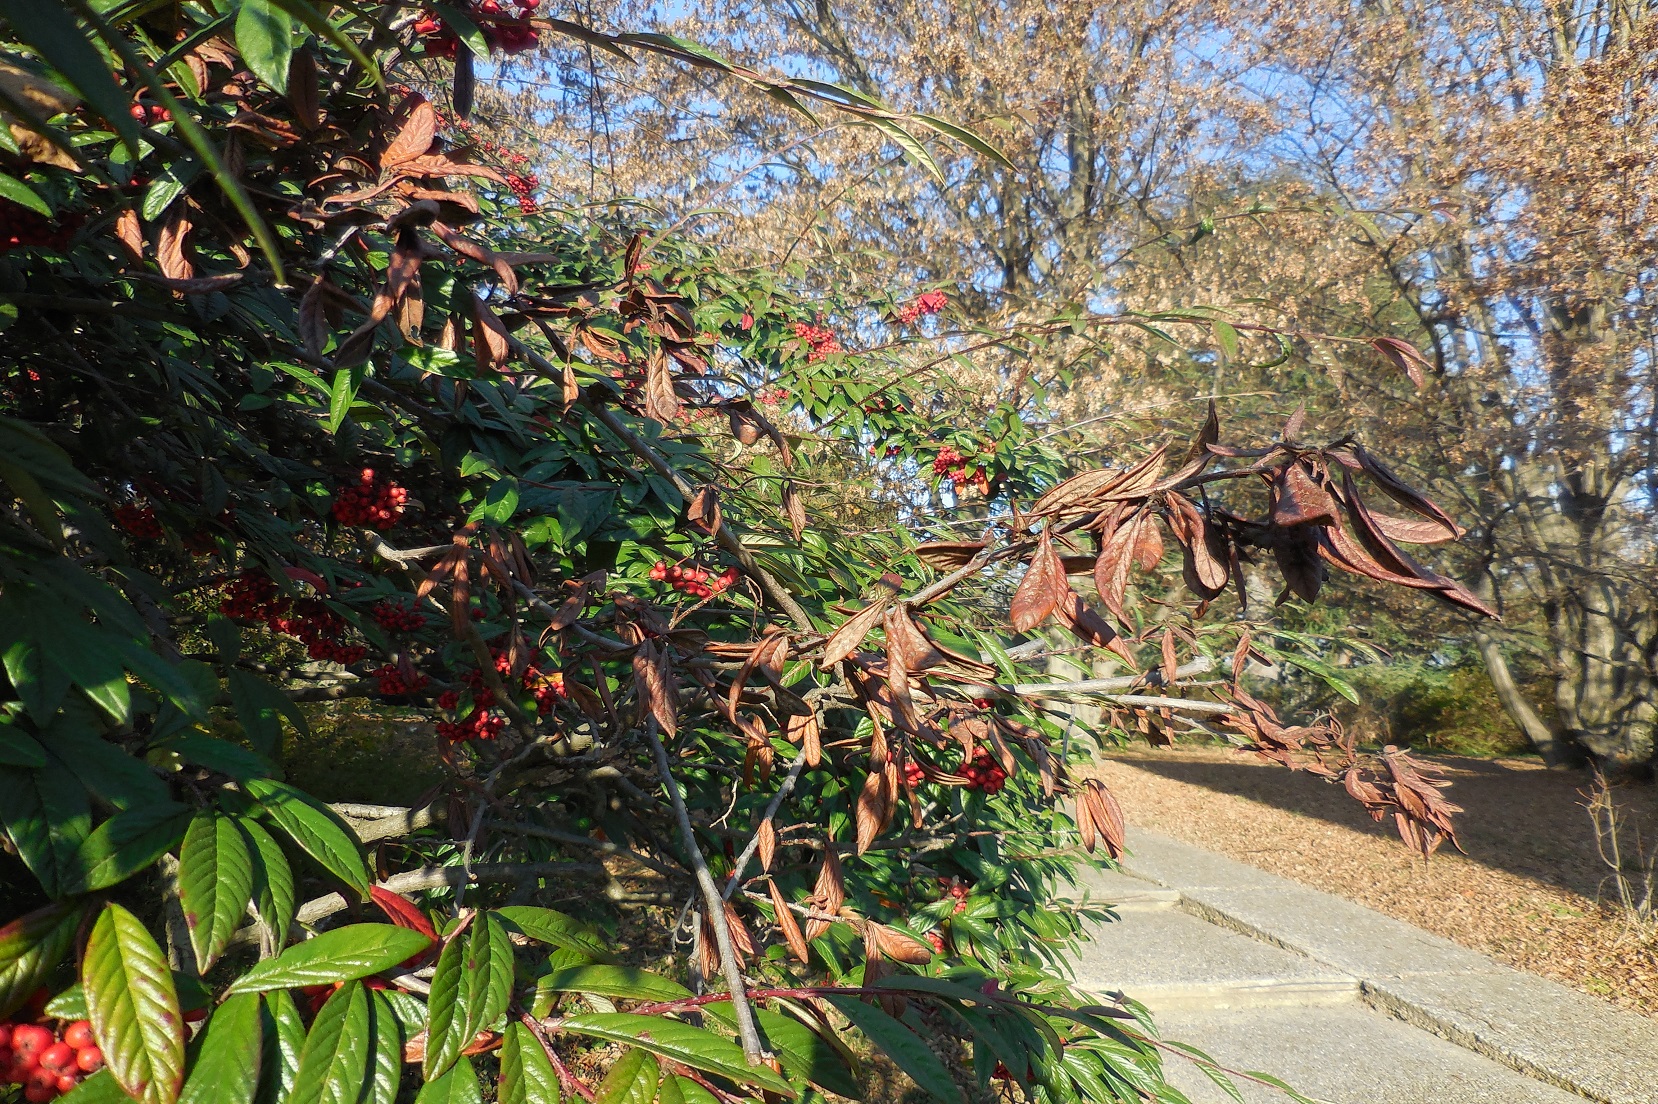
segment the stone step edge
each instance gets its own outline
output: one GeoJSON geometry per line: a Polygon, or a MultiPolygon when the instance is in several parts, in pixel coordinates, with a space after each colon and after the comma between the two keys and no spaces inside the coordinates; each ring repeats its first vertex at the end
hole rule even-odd
{"type": "Polygon", "coordinates": [[[1333,977],[1326,979],[1304,979],[1289,981],[1275,979],[1235,980],[1219,983],[1195,984],[1165,983],[1140,986],[1126,994],[1146,1007],[1151,1013],[1197,1011],[1232,1011],[1259,1008],[1310,1008],[1358,1002],[1363,995],[1359,979],[1333,977]]]}

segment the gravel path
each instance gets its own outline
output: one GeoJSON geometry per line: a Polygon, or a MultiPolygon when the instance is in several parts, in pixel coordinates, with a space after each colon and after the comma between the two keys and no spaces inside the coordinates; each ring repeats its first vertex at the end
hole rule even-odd
{"type": "MultiPolygon", "coordinates": [[[[1600,858],[1584,803],[1587,775],[1545,770],[1528,761],[1434,757],[1455,784],[1446,795],[1466,808],[1458,827],[1467,855],[1442,852],[1426,863],[1407,852],[1389,830],[1375,823],[1340,788],[1223,748],[1115,752],[1099,773],[1117,794],[1130,821],[1378,910],[1509,964],[1649,1015],[1658,1015],[1658,932],[1635,932],[1615,907],[1616,891],[1600,858]]],[[[1658,847],[1658,803],[1652,786],[1630,785],[1616,792],[1629,824],[1624,847],[1629,848],[1639,827],[1643,839],[1658,847]]]]}

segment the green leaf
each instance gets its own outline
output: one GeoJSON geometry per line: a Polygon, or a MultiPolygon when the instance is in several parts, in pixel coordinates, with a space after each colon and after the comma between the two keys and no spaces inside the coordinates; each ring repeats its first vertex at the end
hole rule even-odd
{"type": "Polygon", "coordinates": [[[441,1076],[427,1081],[416,1098],[416,1104],[482,1104],[482,1096],[476,1073],[469,1059],[462,1055],[448,1071],[441,1076]]]}
{"type": "Polygon", "coordinates": [[[13,725],[0,726],[0,766],[20,767],[33,769],[45,767],[47,763],[45,752],[39,742],[27,734],[20,731],[13,725]]]}
{"type": "Polygon", "coordinates": [[[262,994],[262,1022],[264,1043],[262,1064],[264,1071],[259,1097],[262,1104],[284,1104],[289,1099],[297,1074],[306,1034],[305,1024],[291,995],[287,990],[275,990],[262,994]]]}
{"type": "Polygon", "coordinates": [[[49,1000],[44,1009],[46,1015],[56,1019],[72,1021],[87,1018],[87,1011],[84,987],[77,982],[49,1000]]]}
{"type": "Polygon", "coordinates": [[[509,932],[492,912],[478,912],[468,930],[448,940],[440,954],[429,995],[429,1031],[424,1071],[428,1079],[444,1072],[481,1031],[502,1015],[509,1002],[515,962],[509,932]]]}
{"type": "Polygon", "coordinates": [[[954,139],[1003,166],[1012,169],[1016,167],[1010,159],[999,149],[971,131],[936,116],[925,114],[915,114],[910,117],[941,134],[954,139]]]}
{"type": "Polygon", "coordinates": [[[577,992],[652,1001],[670,1001],[683,999],[692,995],[683,985],[668,978],[633,967],[598,965],[582,965],[553,971],[537,979],[537,999],[542,992],[577,992]]]}
{"type": "Polygon", "coordinates": [[[278,773],[271,762],[257,753],[225,740],[192,731],[170,737],[162,746],[178,753],[185,761],[226,775],[240,783],[252,778],[270,777],[278,773]]]}
{"type": "Polygon", "coordinates": [[[57,1098],[57,1104],[131,1104],[132,1099],[122,1089],[109,1070],[103,1069],[90,1075],[67,1094],[57,1098]]]}
{"type": "Polygon", "coordinates": [[[1211,326],[1221,352],[1226,362],[1233,362],[1239,358],[1240,348],[1240,342],[1237,330],[1228,323],[1217,319],[1211,322],[1211,326]]]}
{"type": "Polygon", "coordinates": [[[655,1097],[660,1077],[659,1065],[648,1053],[639,1049],[630,1049],[610,1067],[596,1092],[595,1104],[649,1104],[655,1097]]]}
{"type": "Polygon", "coordinates": [[[91,811],[87,792],[68,772],[54,768],[36,771],[0,770],[0,818],[17,853],[49,897],[62,896],[64,883],[77,875],[79,848],[91,831],[91,811]]]}
{"type": "Polygon", "coordinates": [[[70,946],[85,910],[81,905],[51,905],[24,915],[0,928],[0,1017],[5,1017],[24,1005],[41,985],[45,983],[70,946]]]}
{"type": "Polygon", "coordinates": [[[500,1075],[497,1090],[498,1104],[560,1104],[560,1085],[557,1075],[540,1042],[529,1028],[517,1022],[508,1025],[500,1054],[500,1075]]]}
{"type": "Polygon", "coordinates": [[[270,88],[281,94],[286,94],[290,62],[292,57],[295,20],[289,12],[265,0],[242,0],[235,24],[235,40],[238,49],[251,71],[270,88]]]}
{"type": "Polygon", "coordinates": [[[0,197],[35,211],[40,214],[49,218],[53,215],[52,210],[40,196],[24,182],[4,173],[0,173],[0,197]]]}
{"type": "Polygon", "coordinates": [[[82,843],[75,856],[75,869],[63,880],[62,889],[64,893],[86,893],[113,886],[152,865],[160,856],[178,843],[188,824],[188,811],[182,806],[170,802],[153,808],[135,808],[119,812],[98,826],[82,843]]]}
{"type": "Polygon", "coordinates": [[[308,728],[302,713],[295,704],[270,683],[246,671],[230,670],[226,683],[237,719],[257,752],[268,759],[280,759],[282,744],[281,719],[285,717],[301,736],[308,735],[308,728]]]}
{"type": "Polygon", "coordinates": [[[374,1046],[369,1097],[363,1104],[395,1104],[399,1094],[404,1055],[405,1035],[398,1015],[383,992],[370,989],[370,1008],[373,1025],[372,1031],[374,1046]]]}
{"type": "Polygon", "coordinates": [[[40,3],[33,0],[0,0],[0,12],[18,37],[39,52],[122,138],[128,149],[137,155],[140,148],[139,133],[130,113],[130,100],[120,87],[104,59],[64,5],[56,3],[40,3]]]}
{"type": "MultiPolygon", "coordinates": [[[[782,1064],[784,1073],[792,1078],[807,1081],[828,1092],[857,1099],[861,1090],[841,1051],[808,1025],[790,1016],[757,1007],[752,1010],[769,1048],[782,1064]]],[[[728,1003],[704,1005],[703,1010],[735,1030],[735,1018],[728,1003]]]]}
{"type": "Polygon", "coordinates": [[[482,58],[489,56],[489,45],[476,23],[454,7],[441,3],[432,3],[431,8],[443,23],[451,29],[460,40],[468,46],[476,57],[482,58]]]}
{"type": "Polygon", "coordinates": [[[95,719],[89,710],[67,709],[44,730],[43,737],[56,759],[84,784],[89,792],[119,810],[152,810],[171,805],[177,808],[166,785],[147,764],[102,737],[94,727],[95,719]]]}
{"type": "Polygon", "coordinates": [[[792,1097],[797,1093],[786,1081],[767,1067],[749,1065],[741,1048],[720,1036],[685,1023],[660,1017],[626,1013],[593,1013],[565,1019],[562,1024],[563,1030],[636,1046],[691,1067],[762,1087],[792,1097]]]}
{"type": "Polygon", "coordinates": [[[230,985],[226,993],[261,992],[278,989],[353,981],[388,969],[425,950],[432,943],[428,937],[418,932],[388,924],[366,923],[349,925],[325,932],[287,949],[275,958],[256,964],[230,985]]]}
{"type": "Polygon", "coordinates": [[[530,938],[543,943],[576,951],[596,960],[607,961],[612,957],[610,945],[585,925],[562,913],[549,909],[531,906],[507,906],[494,911],[496,916],[507,921],[511,927],[530,938]]]}
{"type": "Polygon", "coordinates": [[[260,996],[248,993],[227,998],[213,1013],[200,1037],[198,1053],[180,1097],[180,1104],[251,1104],[259,1081],[261,1060],[264,1048],[260,996]]]}
{"type": "Polygon", "coordinates": [[[182,1087],[185,1053],[183,1022],[176,990],[164,954],[139,920],[119,904],[106,904],[89,936],[80,972],[94,1037],[114,1078],[130,1096],[144,1104],[174,1104],[182,1087]]]}
{"type": "Polygon", "coordinates": [[[287,932],[295,914],[297,902],[293,875],[285,855],[272,836],[258,822],[245,818],[237,818],[237,826],[245,833],[249,843],[252,874],[252,899],[261,919],[270,930],[274,947],[279,948],[285,945],[287,932]]]}
{"type": "Polygon", "coordinates": [[[179,895],[199,967],[204,973],[222,952],[241,920],[253,895],[254,863],[245,834],[231,817],[204,811],[192,818],[180,852],[179,895]]]}
{"type": "Polygon", "coordinates": [[[373,1066],[372,1022],[367,989],[357,980],[351,980],[333,993],[319,1011],[308,1033],[301,1053],[294,1087],[286,1104],[357,1104],[364,1092],[373,1066]]]}
{"type": "Polygon", "coordinates": [[[320,802],[292,786],[269,779],[251,779],[241,785],[269,818],[320,864],[366,898],[371,883],[370,872],[357,840],[343,820],[320,802]]]}
{"type": "Polygon", "coordinates": [[[962,1099],[961,1092],[937,1056],[906,1026],[883,1010],[854,998],[832,996],[827,998],[846,1018],[918,1085],[933,1096],[950,1104],[958,1104],[962,1099]]]}

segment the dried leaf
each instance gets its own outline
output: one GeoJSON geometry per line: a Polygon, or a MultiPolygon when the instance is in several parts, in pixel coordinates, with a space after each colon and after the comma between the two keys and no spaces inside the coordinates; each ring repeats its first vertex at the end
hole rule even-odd
{"type": "Polygon", "coordinates": [[[801,496],[792,480],[784,480],[782,492],[782,506],[789,522],[792,535],[797,542],[801,539],[809,519],[801,496]]]}
{"type": "Polygon", "coordinates": [[[1209,524],[1200,510],[1182,495],[1170,494],[1165,498],[1170,508],[1168,516],[1171,532],[1183,549],[1183,573],[1187,587],[1205,599],[1214,597],[1224,590],[1228,580],[1230,552],[1216,528],[1209,524]]]}
{"type": "Polygon", "coordinates": [[[1337,504],[1330,492],[1314,480],[1312,475],[1300,461],[1290,461],[1279,470],[1271,485],[1272,503],[1270,518],[1272,524],[1281,527],[1312,525],[1332,525],[1338,522],[1337,504]]]}
{"type": "Polygon", "coordinates": [[[301,48],[292,55],[289,67],[287,93],[290,107],[298,121],[306,130],[316,130],[321,123],[318,99],[318,72],[314,56],[309,48],[301,48]]]}
{"type": "Polygon", "coordinates": [[[833,633],[824,645],[824,651],[819,665],[827,670],[856,651],[882,616],[887,606],[887,600],[875,600],[851,617],[833,633]]]}
{"type": "Polygon", "coordinates": [[[757,854],[760,861],[762,870],[770,873],[777,848],[777,834],[772,819],[768,817],[762,821],[756,833],[757,845],[757,854]]]}
{"type": "Polygon", "coordinates": [[[809,962],[809,952],[808,943],[787,901],[775,880],[771,879],[768,884],[774,910],[775,923],[791,951],[800,962],[805,963],[809,962]]]}
{"type": "Polygon", "coordinates": [[[721,513],[717,489],[711,485],[704,485],[696,491],[688,504],[686,519],[689,524],[709,535],[714,535],[721,527],[721,513]]]}
{"type": "Polygon", "coordinates": [[[891,818],[894,794],[888,783],[887,771],[883,768],[870,770],[855,805],[856,853],[862,855],[890,822],[891,818]]]}
{"type": "Polygon", "coordinates": [[[905,933],[870,920],[865,931],[879,952],[896,961],[910,965],[923,965],[932,960],[933,953],[930,947],[905,933]]]}
{"type": "Polygon", "coordinates": [[[510,352],[510,337],[505,327],[482,297],[474,292],[472,300],[474,318],[473,333],[474,356],[479,372],[485,374],[497,372],[505,363],[510,352]]]}
{"type": "Polygon", "coordinates": [[[665,425],[671,425],[681,418],[681,404],[674,388],[673,378],[666,358],[658,351],[653,351],[648,361],[645,391],[645,415],[665,425]]]}
{"type": "Polygon", "coordinates": [[[673,737],[677,729],[678,689],[669,654],[648,640],[640,644],[634,655],[632,662],[642,710],[653,718],[666,736],[673,737]]]}
{"type": "Polygon", "coordinates": [[[1028,632],[1047,618],[1061,599],[1070,590],[1063,565],[1054,549],[1050,535],[1044,531],[1036,551],[1012,600],[1010,614],[1012,627],[1018,632],[1028,632]]]}
{"type": "Polygon", "coordinates": [[[163,276],[172,280],[186,280],[194,278],[195,270],[187,256],[187,240],[193,229],[193,224],[181,205],[157,233],[157,262],[163,276]]]}
{"type": "Polygon", "coordinates": [[[958,568],[970,562],[988,546],[986,541],[966,541],[964,542],[929,542],[918,545],[915,550],[916,556],[923,562],[935,568],[946,569],[958,568]]]}
{"type": "Polygon", "coordinates": [[[383,170],[402,166],[427,152],[436,136],[437,120],[435,111],[425,99],[416,93],[405,100],[400,110],[407,113],[407,120],[381,156],[380,165],[383,170]]]}
{"type": "Polygon", "coordinates": [[[1400,339],[1391,337],[1378,337],[1371,340],[1370,345],[1396,368],[1404,372],[1419,391],[1425,384],[1423,368],[1432,369],[1433,365],[1411,344],[1400,339]]]}
{"type": "Polygon", "coordinates": [[[136,212],[130,207],[121,211],[116,220],[114,228],[117,239],[131,260],[138,264],[144,260],[145,243],[140,220],[136,212]]]}
{"type": "Polygon", "coordinates": [[[1121,622],[1127,620],[1123,605],[1130,572],[1140,543],[1140,533],[1151,524],[1149,512],[1139,509],[1103,538],[1103,543],[1095,564],[1094,575],[1096,590],[1102,602],[1121,622]]]}

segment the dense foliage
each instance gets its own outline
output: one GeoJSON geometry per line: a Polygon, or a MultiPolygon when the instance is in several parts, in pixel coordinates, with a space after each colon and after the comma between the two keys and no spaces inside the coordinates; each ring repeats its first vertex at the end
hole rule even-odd
{"type": "MultiPolygon", "coordinates": [[[[0,47],[3,393],[0,403],[0,813],[8,926],[0,930],[4,1068],[26,1100],[392,1101],[416,1083],[423,1101],[499,1100],[714,1101],[860,1092],[848,1025],[941,1100],[993,1086],[1041,1101],[1184,1099],[1162,1079],[1163,1042],[1138,1007],[1072,992],[1060,964],[1086,913],[1051,906],[1081,849],[1121,853],[1122,815],[1042,701],[1084,693],[1108,702],[1121,729],[1209,717],[1245,747],[1337,780],[1426,853],[1453,830],[1438,786],[1392,748],[1371,763],[1331,724],[1286,725],[1236,683],[1257,645],[1242,621],[1203,622],[1249,558],[1276,562],[1289,592],[1311,600],[1330,566],[1481,609],[1478,600],[1398,547],[1454,539],[1457,526],[1354,441],[1305,442],[1299,417],[1265,448],[1227,448],[1212,414],[1180,460],[1163,444],[1129,463],[1074,474],[1009,405],[970,433],[937,423],[901,382],[872,385],[870,364],[947,330],[948,298],[921,288],[885,303],[803,302],[785,278],[734,269],[704,245],[538,189],[532,165],[469,118],[474,59],[558,34],[610,51],[646,50],[758,85],[776,100],[840,112],[924,159],[918,128],[996,154],[943,120],[897,118],[866,97],[806,81],[771,85],[671,39],[595,33],[520,5],[363,10],[282,0],[206,3],[7,3],[0,47]],[[285,780],[284,764],[308,758],[307,705],[349,698],[429,720],[446,781],[412,806],[329,804],[285,780]],[[813,503],[904,477],[987,507],[982,539],[931,540],[913,499],[864,492],[875,526],[827,523],[813,503]],[[1081,641],[1128,669],[1118,678],[1055,683],[1044,661],[1081,641]],[[655,962],[616,934],[650,927],[675,937],[655,962]],[[1200,701],[1170,692],[1185,677],[1229,670],[1200,701]],[[1390,497],[1411,516],[1376,513],[1363,495],[1390,497]]],[[[1036,352],[1049,336],[1116,326],[1212,326],[1204,315],[1102,320],[1072,315],[961,342],[1036,352]]]]}

